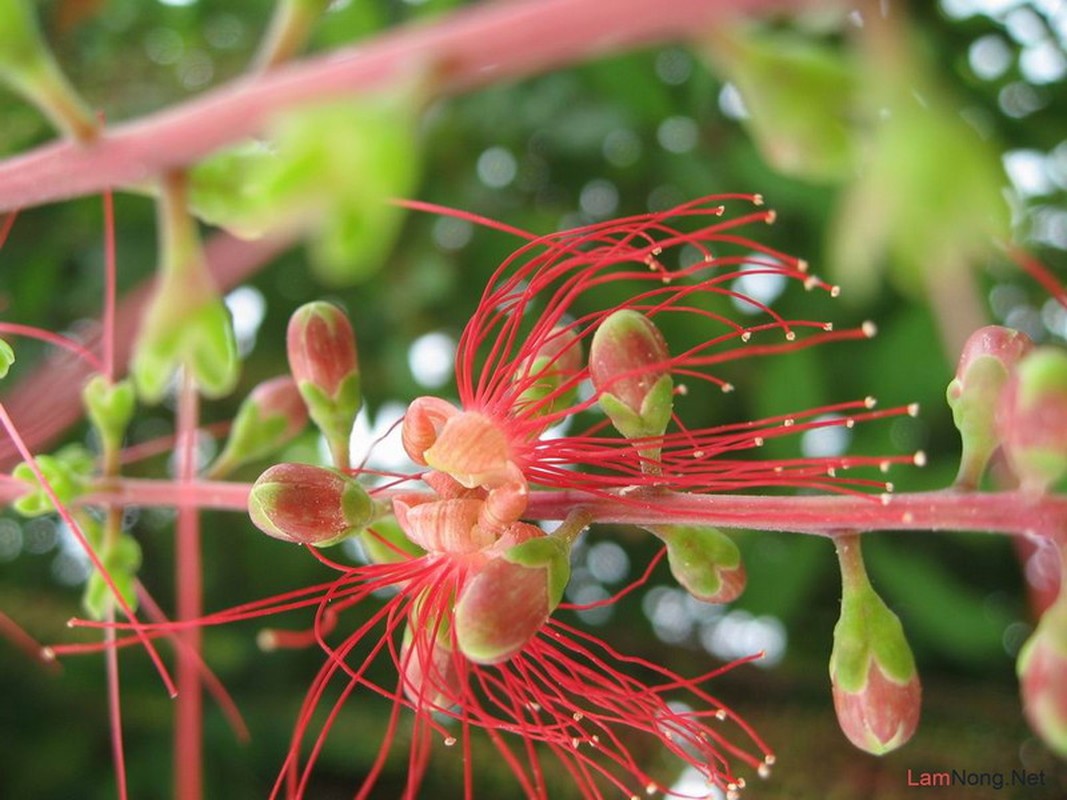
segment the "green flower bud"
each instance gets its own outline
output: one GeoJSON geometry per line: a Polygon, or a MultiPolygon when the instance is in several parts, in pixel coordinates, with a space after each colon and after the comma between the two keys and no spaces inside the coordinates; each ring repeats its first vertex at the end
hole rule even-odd
{"type": "Polygon", "coordinates": [[[368,561],[376,564],[396,563],[424,555],[425,551],[407,537],[395,518],[387,518],[374,522],[373,526],[362,531],[359,535],[359,542],[368,561]]]}
{"type": "Polygon", "coordinates": [[[917,728],[920,712],[921,688],[913,657],[899,620],[875,592],[868,581],[856,537],[838,540],[838,553],[841,562],[844,588],[841,615],[835,629],[829,667],[835,709],[841,729],[856,747],[876,755],[882,755],[906,743],[917,728]]]}
{"type": "Polygon", "coordinates": [[[1042,347],[1034,350],[1023,358],[1003,391],[996,419],[1003,449],[1013,470],[1024,490],[1041,494],[1067,476],[1067,352],[1054,347],[1042,347]]]}
{"type": "Polygon", "coordinates": [[[264,457],[274,452],[297,436],[306,426],[308,418],[306,407],[294,381],[288,376],[281,376],[258,384],[241,405],[236,415],[226,445],[210,471],[211,475],[216,477],[233,469],[242,464],[264,457]]]}
{"type": "Polygon", "coordinates": [[[212,398],[227,395],[236,385],[239,369],[236,341],[230,314],[216,288],[202,252],[195,223],[186,208],[187,186],[183,176],[173,175],[166,178],[158,206],[161,257],[156,287],[145,311],[129,369],[141,397],[151,404],[160,400],[172,375],[180,366],[189,371],[201,393],[212,398]]]}
{"type": "Polygon", "coordinates": [[[569,578],[570,542],[561,537],[547,536],[534,526],[518,522],[508,533],[529,538],[505,551],[503,555],[489,560],[462,588],[455,609],[454,625],[459,648],[463,655],[475,663],[492,664],[505,661],[518,653],[545,623],[562,598],[563,591],[569,578]]]}
{"type": "Polygon", "coordinates": [[[0,379],[6,377],[11,366],[15,360],[14,350],[6,340],[0,339],[0,379]]]}
{"type": "Polygon", "coordinates": [[[136,399],[134,388],[127,379],[113,384],[105,375],[96,375],[83,387],[82,398],[90,421],[102,440],[109,449],[116,450],[120,448],[128,426],[134,412],[136,399]]]}
{"type": "Polygon", "coordinates": [[[650,531],[664,542],[667,548],[668,561],[673,577],[694,597],[707,603],[729,603],[736,599],[745,588],[746,576],[739,550],[731,538],[716,528],[676,525],[650,526],[650,531]]]}
{"type": "MultiPolygon", "coordinates": [[[[67,505],[86,490],[95,468],[94,459],[82,445],[72,444],[61,449],[52,455],[38,455],[35,460],[38,467],[60,502],[67,505]]],[[[12,472],[12,476],[27,483],[28,491],[13,502],[13,506],[18,513],[31,517],[54,512],[55,508],[51,499],[40,484],[29,464],[21,463],[12,472]]]]}
{"type": "MultiPolygon", "coordinates": [[[[100,552],[101,563],[107,571],[126,604],[134,611],[137,607],[136,582],[142,559],[140,544],[129,534],[122,534],[109,546],[105,546],[100,552]]],[[[114,606],[114,596],[111,588],[101,573],[95,569],[89,577],[82,598],[83,607],[93,619],[103,620],[114,606]]]]}
{"type": "Polygon", "coordinates": [[[669,352],[661,333],[652,321],[642,314],[628,308],[615,312],[605,319],[596,330],[590,348],[589,367],[592,381],[599,394],[600,405],[618,430],[628,438],[656,437],[663,434],[670,420],[673,407],[673,382],[668,371],[669,352]]]}
{"type": "Polygon", "coordinates": [[[287,541],[320,547],[330,546],[360,532],[373,520],[377,510],[371,498],[357,481],[341,471],[306,464],[282,463],[271,467],[262,474],[252,487],[249,497],[249,511],[252,522],[268,535],[287,541]]]}
{"type": "Polygon", "coordinates": [[[986,326],[973,333],[964,346],[954,379],[949,384],[946,395],[957,428],[960,432],[963,446],[956,486],[976,487],[992,454],[1001,443],[996,427],[996,409],[1003,388],[1020,359],[1034,346],[1024,333],[1000,326],[986,326]]]}

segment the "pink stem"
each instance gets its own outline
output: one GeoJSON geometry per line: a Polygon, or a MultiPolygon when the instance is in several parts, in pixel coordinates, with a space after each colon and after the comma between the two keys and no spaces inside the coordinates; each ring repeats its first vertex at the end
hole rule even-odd
{"type": "MultiPolygon", "coordinates": [[[[118,787],[119,800],[125,800],[128,796],[122,728],[121,701],[118,654],[118,648],[114,646],[116,632],[114,628],[107,628],[103,634],[108,646],[105,651],[106,672],[107,676],[108,708],[110,726],[112,755],[118,787]]],[[[108,622],[114,622],[113,607],[108,616],[108,622]]]]}
{"type": "MultiPolygon", "coordinates": [[[[183,369],[181,380],[177,413],[178,447],[177,452],[178,506],[175,549],[176,555],[177,620],[197,619],[202,615],[202,583],[199,514],[191,489],[196,473],[196,445],[198,418],[198,400],[194,378],[183,369]]],[[[198,800],[202,795],[202,699],[200,666],[201,630],[195,626],[190,626],[179,633],[183,646],[178,649],[176,674],[178,691],[175,725],[174,787],[175,797],[181,800],[198,800]]]]}
{"type": "Polygon", "coordinates": [[[421,20],[336,52],[238,79],[187,102],[106,130],[90,145],[56,142],[0,163],[0,212],[98,192],[107,187],[137,183],[167,170],[192,164],[218,148],[259,133],[280,110],[386,87],[393,81],[407,79],[424,69],[435,70],[435,88],[446,94],[526,76],[611,51],[691,36],[728,17],[788,6],[783,0],[516,0],[469,6],[428,25],[421,20]]]}
{"type": "MultiPolygon", "coordinates": [[[[531,519],[560,520],[578,508],[588,510],[597,522],[639,524],[700,524],[719,527],[798,532],[832,537],[848,531],[911,530],[950,531],[976,531],[1067,540],[1067,497],[1055,495],[1036,497],[1019,492],[974,492],[946,490],[942,491],[885,495],[829,495],[773,496],[723,494],[653,493],[603,496],[574,491],[558,492],[531,491],[525,516],[531,519]]],[[[170,481],[147,479],[123,479],[82,498],[82,503],[152,506],[175,506],[174,486],[170,481]]],[[[250,484],[200,481],[185,486],[186,500],[203,509],[246,511],[250,484]]],[[[380,500],[389,497],[388,492],[376,495],[380,500]]]]}

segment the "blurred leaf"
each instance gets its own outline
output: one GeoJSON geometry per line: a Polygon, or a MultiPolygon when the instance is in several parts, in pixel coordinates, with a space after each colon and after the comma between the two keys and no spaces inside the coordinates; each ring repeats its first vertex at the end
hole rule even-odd
{"type": "Polygon", "coordinates": [[[766,160],[784,174],[812,181],[836,181],[848,175],[853,168],[855,160],[854,138],[850,129],[853,103],[858,87],[855,71],[845,52],[789,31],[770,31],[749,26],[715,30],[703,39],[702,53],[739,91],[749,116],[741,121],[755,138],[766,160]]]}
{"type": "Polygon", "coordinates": [[[333,285],[351,284],[367,277],[379,267],[394,242],[405,212],[389,203],[390,198],[412,194],[422,165],[416,128],[422,95],[415,81],[393,94],[364,97],[289,112],[274,122],[268,143],[248,142],[219,153],[192,170],[191,201],[194,213],[211,223],[221,225],[244,237],[255,237],[277,228],[304,228],[310,232],[312,265],[321,279],[333,285]]]}

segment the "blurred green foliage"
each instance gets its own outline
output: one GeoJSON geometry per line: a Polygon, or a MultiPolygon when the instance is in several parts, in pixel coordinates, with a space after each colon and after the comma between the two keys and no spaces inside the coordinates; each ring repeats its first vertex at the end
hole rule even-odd
{"type": "MultiPolygon", "coordinates": [[[[786,318],[831,319],[840,327],[877,320],[879,338],[728,365],[722,376],[739,387],[732,395],[694,393],[678,406],[691,426],[750,419],[873,394],[885,406],[921,401],[923,415],[856,427],[849,448],[864,453],[928,452],[929,466],[892,472],[898,490],[941,489],[955,475],[958,443],[943,396],[957,355],[938,344],[972,294],[930,293],[924,271],[974,281],[988,304],[979,313],[1061,346],[1067,327],[1036,287],[988,243],[1004,227],[985,214],[1010,184],[999,166],[1004,152],[1037,154],[1045,172],[1011,196],[1014,236],[1058,268],[1067,258],[1067,80],[1029,77],[1026,54],[1042,36],[1055,43],[1064,25],[1024,2],[998,15],[946,15],[958,3],[912,4],[906,38],[938,85],[906,113],[880,124],[880,107],[856,120],[856,98],[883,91],[856,62],[861,34],[846,16],[759,29],[754,51],[715,51],[729,36],[618,55],[434,103],[398,134],[376,151],[401,192],[485,215],[536,232],[654,209],[715,192],[759,191],[780,216],[776,225],[754,233],[767,244],[805,258],[821,274],[837,253],[843,302],[790,289],[774,305],[786,318]],[[906,280],[884,281],[881,268],[906,273],[906,280]],[[866,211],[862,226],[846,209],[866,211]],[[949,259],[937,247],[957,243],[949,259]]],[[[1013,655],[1030,623],[1024,581],[1011,544],[1000,537],[884,534],[868,537],[871,580],[903,621],[927,688],[927,716],[910,747],[882,762],[856,752],[833,727],[826,665],[841,592],[830,543],[797,536],[745,532],[738,537],[750,584],[735,608],[781,620],[789,639],[783,662],[771,669],[743,668],[722,679],[720,694],[780,752],[779,766],[759,797],[906,797],[906,769],[1048,769],[1049,792],[1029,791],[1026,798],[1062,797],[1067,775],[1028,734],[1014,701],[1013,655]]],[[[379,272],[356,287],[327,287],[310,277],[305,253],[297,248],[248,281],[266,300],[266,311],[234,397],[205,405],[205,422],[231,418],[244,391],[285,369],[285,320],[297,304],[326,296],[349,309],[359,342],[362,378],[370,412],[424,392],[408,362],[410,342],[429,332],[457,337],[488,275],[517,243],[506,235],[423,214],[392,215],[367,229],[357,184],[339,185],[313,213],[333,238],[337,263],[362,250],[379,272]]],[[[271,12],[268,0],[40,2],[46,37],[88,101],[115,122],[158,109],[239,75],[247,67],[271,12]]],[[[108,751],[102,658],[71,659],[53,675],[0,639],[0,796],[42,799],[115,797],[108,751]]],[[[209,702],[205,734],[207,797],[265,798],[280,765],[301,699],[323,657],[318,650],[260,653],[252,624],[205,632],[206,659],[234,695],[254,734],[250,745],[239,744],[209,702]]],[[[100,202],[88,199],[24,211],[0,254],[0,299],[6,319],[63,331],[98,316],[103,285],[100,202]]],[[[43,642],[72,639],[63,622],[78,611],[80,587],[61,536],[43,520],[0,519],[0,607],[43,642]]],[[[266,540],[241,516],[208,513],[204,522],[206,607],[217,609],[330,578],[320,566],[290,545],[266,540]]],[[[127,763],[133,797],[169,797],[172,706],[143,653],[122,656],[127,763]]],[[[386,705],[375,698],[348,703],[322,753],[313,797],[349,797],[377,751],[386,705]]],[[[337,2],[313,34],[312,51],[343,46],[402,22],[429,22],[459,0],[337,2]]],[[[704,671],[710,660],[694,632],[665,648],[637,596],[628,597],[599,631],[622,651],[670,661],[683,674],[704,671]]],[[[156,262],[152,203],[140,195],[118,197],[120,290],[152,273],[156,262]]],[[[173,596],[171,515],[144,509],[128,518],[144,556],[139,576],[167,609],[173,596]]],[[[0,155],[15,155],[51,136],[45,119],[13,95],[0,93],[0,155]]],[[[332,155],[356,160],[363,129],[340,120],[304,155],[328,178],[332,155]]],[[[474,755],[478,787],[491,797],[514,791],[505,765],[480,741],[474,755]]],[[[424,794],[450,796],[463,767],[446,751],[434,759],[424,794]]],[[[170,431],[168,410],[142,410],[130,430],[135,443],[170,431]]],[[[635,576],[656,545],[630,531],[597,532],[625,543],[635,576]]],[[[20,340],[8,385],[43,361],[44,347],[20,340]]],[[[407,768],[399,745],[375,797],[397,797],[407,768]]],[[[766,450],[778,458],[798,455],[799,440],[777,439],[766,450]]],[[[316,187],[315,175],[297,170],[295,195],[316,187]]],[[[132,470],[154,475],[168,469],[162,456],[132,470]]],[[[651,584],[673,586],[663,564],[651,584]]],[[[668,342],[699,334],[665,329],[668,342]]],[[[296,615],[277,624],[303,627],[309,620],[296,615]]],[[[564,781],[549,796],[567,797],[564,781]]]]}

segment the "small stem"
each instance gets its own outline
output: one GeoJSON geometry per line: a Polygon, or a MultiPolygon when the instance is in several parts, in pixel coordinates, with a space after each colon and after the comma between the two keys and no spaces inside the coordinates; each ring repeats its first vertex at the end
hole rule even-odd
{"type": "Polygon", "coordinates": [[[309,38],[311,30],[317,20],[329,5],[329,0],[278,0],[267,32],[255,59],[253,70],[258,72],[269,69],[289,60],[303,48],[309,38]]]}
{"type": "Polygon", "coordinates": [[[839,536],[834,540],[841,571],[844,597],[853,596],[865,587],[870,586],[862,556],[860,536],[853,531],[839,536]]]}
{"type": "MultiPolygon", "coordinates": [[[[104,631],[108,702],[109,727],[111,734],[111,748],[120,800],[125,800],[128,796],[122,726],[120,678],[118,659],[118,649],[115,645],[116,637],[116,629],[108,626],[104,631]]],[[[114,604],[108,609],[107,620],[110,624],[115,622],[114,604]]]]}
{"type": "MultiPolygon", "coordinates": [[[[177,620],[196,619],[202,615],[202,571],[200,545],[199,512],[190,492],[196,473],[196,439],[199,411],[195,381],[184,368],[181,374],[177,415],[178,427],[177,470],[179,503],[176,536],[177,620]]],[[[190,626],[179,633],[184,647],[179,649],[176,675],[179,694],[176,707],[174,773],[175,797],[181,800],[198,800],[202,795],[202,697],[199,658],[201,647],[201,630],[196,626],[190,626]]]]}
{"type": "Polygon", "coordinates": [[[567,517],[555,531],[551,535],[556,538],[562,539],[569,545],[573,544],[578,537],[589,525],[594,519],[593,515],[584,509],[578,509],[569,513],[567,517]]]}

